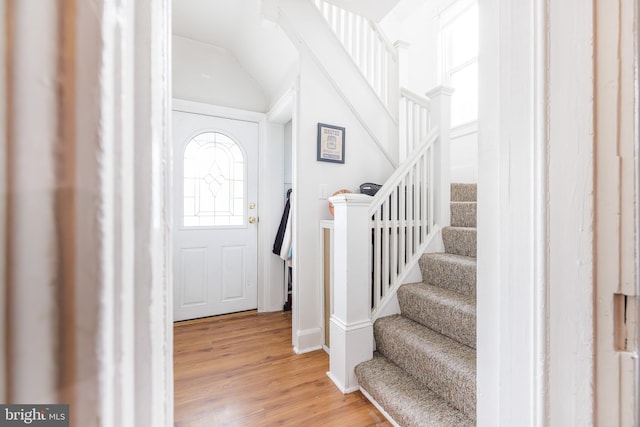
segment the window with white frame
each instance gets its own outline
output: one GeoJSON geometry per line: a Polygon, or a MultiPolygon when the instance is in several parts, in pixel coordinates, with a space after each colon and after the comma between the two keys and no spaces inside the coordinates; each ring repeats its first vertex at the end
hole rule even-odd
{"type": "Polygon", "coordinates": [[[478,110],[478,6],[476,1],[463,0],[455,3],[444,11],[440,16],[440,80],[443,85],[454,87],[455,91],[451,100],[451,126],[455,127],[476,122],[478,110]]]}

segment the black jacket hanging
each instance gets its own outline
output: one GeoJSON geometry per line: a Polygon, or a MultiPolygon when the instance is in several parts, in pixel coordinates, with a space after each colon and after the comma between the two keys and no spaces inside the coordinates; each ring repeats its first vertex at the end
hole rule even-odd
{"type": "Polygon", "coordinates": [[[283,240],[286,228],[289,215],[290,207],[290,195],[292,190],[290,188],[287,192],[287,199],[284,210],[274,243],[272,251],[276,255],[280,256],[283,240]]]}

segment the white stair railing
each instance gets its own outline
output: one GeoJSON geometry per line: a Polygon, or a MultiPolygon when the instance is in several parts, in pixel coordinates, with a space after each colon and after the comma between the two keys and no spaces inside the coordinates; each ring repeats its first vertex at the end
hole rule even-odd
{"type": "MultiPolygon", "coordinates": [[[[333,292],[334,310],[330,320],[331,347],[329,376],[344,393],[358,389],[354,368],[360,362],[371,359],[373,352],[373,321],[384,312],[385,307],[393,298],[406,276],[424,252],[431,238],[437,236],[440,229],[449,224],[450,179],[449,174],[449,117],[451,88],[439,87],[427,93],[431,103],[429,124],[431,128],[374,197],[358,194],[345,194],[330,198],[335,210],[334,231],[334,276],[333,292]]],[[[418,127],[418,131],[410,133],[415,139],[424,130],[418,127]]]]}
{"type": "Polygon", "coordinates": [[[400,88],[400,94],[399,117],[399,158],[401,162],[407,157],[426,136],[430,125],[430,100],[405,88],[400,88]]]}
{"type": "Polygon", "coordinates": [[[435,195],[434,191],[435,175],[435,146],[439,141],[439,129],[433,129],[415,149],[410,158],[399,167],[376,195],[370,205],[368,213],[371,219],[372,239],[372,317],[376,318],[377,311],[385,300],[393,293],[402,282],[411,268],[425,251],[429,238],[435,227],[435,195]]]}
{"type": "Polygon", "coordinates": [[[380,99],[392,113],[397,108],[398,60],[397,50],[375,23],[362,16],[339,7],[323,0],[313,0],[315,4],[337,37],[380,99]]]}

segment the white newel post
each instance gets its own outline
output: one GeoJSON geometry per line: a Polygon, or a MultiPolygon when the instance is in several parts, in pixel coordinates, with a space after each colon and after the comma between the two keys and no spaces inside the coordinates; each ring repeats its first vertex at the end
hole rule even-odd
{"type": "Polygon", "coordinates": [[[398,57],[398,79],[399,87],[409,88],[409,51],[410,43],[400,40],[396,40],[393,44],[397,51],[398,57]]]}
{"type": "Polygon", "coordinates": [[[445,86],[437,86],[426,93],[426,95],[431,101],[431,109],[430,118],[431,128],[439,127],[440,131],[440,136],[435,147],[435,153],[436,165],[438,169],[435,174],[435,181],[434,186],[436,205],[435,216],[436,214],[435,222],[441,227],[450,226],[450,186],[451,182],[450,175],[451,164],[450,157],[450,135],[451,95],[455,92],[453,88],[445,86]]]}
{"type": "Polygon", "coordinates": [[[355,392],[359,387],[354,371],[356,365],[373,357],[373,328],[371,320],[370,257],[371,229],[368,211],[372,197],[361,194],[343,194],[329,198],[334,205],[334,297],[334,312],[330,320],[330,370],[327,374],[343,393],[355,392]]]}

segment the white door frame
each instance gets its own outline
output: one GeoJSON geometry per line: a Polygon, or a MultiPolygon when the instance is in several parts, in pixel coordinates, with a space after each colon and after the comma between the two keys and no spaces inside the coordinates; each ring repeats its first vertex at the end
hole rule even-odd
{"type": "Polygon", "coordinates": [[[593,320],[593,159],[593,4],[577,0],[559,2],[507,0],[480,0],[480,82],[478,208],[478,347],[478,426],[594,425],[593,364],[594,341],[593,320]]]}
{"type": "MultiPolygon", "coordinates": [[[[271,248],[279,220],[282,205],[281,198],[282,176],[275,170],[274,159],[282,158],[282,144],[278,144],[279,138],[272,126],[267,121],[267,114],[179,99],[174,99],[172,106],[173,111],[201,114],[229,119],[239,120],[257,123],[259,127],[258,158],[258,208],[259,212],[258,223],[258,264],[257,269],[258,311],[263,312],[277,311],[282,310],[282,275],[274,264],[275,255],[271,254],[271,248]]],[[[167,209],[172,208],[167,204],[167,209]]]]}

